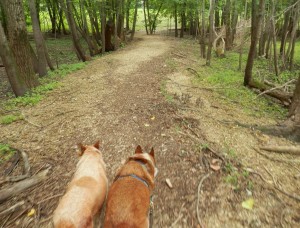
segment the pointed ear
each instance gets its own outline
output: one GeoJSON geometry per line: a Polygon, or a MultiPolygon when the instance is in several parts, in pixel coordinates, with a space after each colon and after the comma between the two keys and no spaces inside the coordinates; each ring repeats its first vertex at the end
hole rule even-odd
{"type": "Polygon", "coordinates": [[[138,154],[143,153],[142,150],[141,146],[139,144],[136,149],[135,154],[138,154]]]}
{"type": "Polygon", "coordinates": [[[154,159],[154,151],[153,146],[150,152],[150,154],[154,159]]]}
{"type": "Polygon", "coordinates": [[[81,156],[84,152],[86,150],[86,146],[84,146],[81,142],[80,144],[79,142],[78,147],[80,150],[79,156],[80,155],[81,156]]]}
{"type": "Polygon", "coordinates": [[[98,149],[99,149],[100,145],[100,141],[98,140],[94,145],[95,148],[98,149]]]}

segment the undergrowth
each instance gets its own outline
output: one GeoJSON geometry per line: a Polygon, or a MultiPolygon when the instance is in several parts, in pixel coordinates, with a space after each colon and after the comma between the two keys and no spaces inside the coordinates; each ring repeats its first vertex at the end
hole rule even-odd
{"type": "MultiPolygon", "coordinates": [[[[39,79],[40,85],[26,93],[24,96],[14,98],[11,96],[12,98],[4,103],[4,107],[7,111],[14,110],[21,107],[27,106],[31,106],[35,105],[43,99],[47,93],[53,90],[62,84],[58,81],[64,77],[68,74],[75,71],[82,69],[87,63],[82,63],[70,64],[66,64],[62,65],[54,71],[49,72],[47,76],[39,79]]],[[[12,114],[6,115],[0,117],[0,124],[9,124],[13,122],[18,120],[23,119],[22,115],[17,112],[12,114]]]]}
{"type": "Polygon", "coordinates": [[[4,163],[4,162],[9,160],[15,153],[15,151],[7,144],[0,143],[0,165],[4,163]]]}
{"type": "MultiPolygon", "coordinates": [[[[206,67],[200,66],[197,70],[200,77],[197,77],[194,81],[194,83],[199,84],[199,83],[204,84],[215,87],[217,92],[223,96],[227,101],[237,103],[242,106],[242,107],[245,112],[258,117],[263,116],[271,116],[279,118],[283,118],[286,114],[287,110],[281,106],[266,98],[262,96],[258,97],[256,93],[247,88],[243,86],[244,73],[238,70],[238,66],[239,54],[234,52],[227,52],[225,58],[214,58],[211,62],[211,67],[206,67]]],[[[243,63],[242,68],[245,67],[247,55],[243,54],[243,63]]],[[[258,75],[254,75],[254,79],[259,80],[258,75]]],[[[255,67],[252,71],[255,72],[255,67]]]]}

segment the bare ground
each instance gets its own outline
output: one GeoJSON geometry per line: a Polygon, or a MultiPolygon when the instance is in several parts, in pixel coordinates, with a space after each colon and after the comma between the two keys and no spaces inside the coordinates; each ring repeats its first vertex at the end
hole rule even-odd
{"type": "MultiPolygon", "coordinates": [[[[192,84],[193,75],[185,69],[202,62],[198,59],[194,59],[188,54],[183,58],[181,53],[189,53],[194,48],[193,44],[182,46],[180,41],[160,36],[139,36],[136,42],[119,51],[93,61],[84,69],[70,75],[63,80],[63,86],[52,92],[36,106],[22,109],[27,119],[0,127],[1,140],[29,154],[32,174],[51,166],[51,173],[46,181],[7,201],[0,206],[0,211],[22,200],[26,201],[25,206],[17,212],[0,218],[2,227],[44,227],[51,226],[51,216],[74,171],[77,160],[76,151],[76,144],[80,142],[92,143],[100,138],[108,175],[111,181],[115,172],[124,160],[134,152],[135,147],[139,144],[147,150],[154,146],[159,171],[154,194],[154,227],[200,227],[196,212],[197,200],[199,200],[199,215],[203,227],[300,227],[300,201],[274,189],[275,183],[286,193],[299,196],[300,189],[299,168],[300,158],[288,155],[265,153],[277,161],[271,160],[259,154],[253,149],[263,145],[294,145],[286,139],[263,134],[250,126],[272,125],[276,124],[275,120],[255,117],[245,114],[237,104],[225,104],[217,93],[204,88],[198,88],[192,84]],[[218,154],[222,155],[227,165],[222,162],[220,171],[212,171],[209,166],[214,158],[221,164],[218,154]],[[250,198],[254,198],[254,206],[252,210],[243,209],[242,202],[250,198]],[[261,174],[266,182],[257,175],[244,173],[243,168],[250,168],[261,174]],[[200,194],[197,194],[199,181],[208,173],[211,175],[201,185],[200,194]],[[166,185],[165,178],[169,178],[173,185],[172,190],[166,185]],[[239,179],[237,184],[229,180],[227,176],[239,179]],[[33,207],[36,211],[32,217],[27,214],[33,207]],[[169,66],[170,59],[176,63],[176,67],[169,66]],[[173,95],[174,99],[166,99],[166,93],[173,95]],[[236,124],[238,122],[248,125],[249,127],[236,124]]],[[[6,188],[8,183],[0,188],[6,188]]]]}

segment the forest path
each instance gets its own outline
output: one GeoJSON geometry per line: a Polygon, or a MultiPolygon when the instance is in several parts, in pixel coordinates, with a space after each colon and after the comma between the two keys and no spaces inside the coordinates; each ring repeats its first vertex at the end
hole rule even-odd
{"type": "MultiPolygon", "coordinates": [[[[223,148],[234,148],[244,164],[256,169],[262,163],[270,168],[287,187],[288,192],[296,192],[299,187],[299,179],[295,181],[296,185],[291,185],[295,168],[281,164],[276,167],[267,160],[257,155],[251,148],[266,140],[287,143],[284,139],[270,138],[250,129],[235,126],[234,121],[251,124],[276,123],[272,120],[247,117],[236,107],[220,104],[217,97],[210,91],[197,89],[191,86],[191,75],[185,70],[186,66],[197,61],[180,57],[175,51],[181,52],[190,51],[177,40],[156,35],[152,36],[139,35],[137,40],[123,49],[92,61],[84,69],[70,75],[62,80],[62,86],[51,93],[34,107],[24,108],[23,113],[28,120],[1,127],[0,136],[4,141],[27,152],[30,158],[33,173],[49,165],[53,167],[48,180],[44,183],[7,202],[7,205],[16,203],[21,198],[29,199],[27,205],[28,209],[35,208],[38,212],[40,227],[50,226],[49,219],[60,197],[51,197],[63,193],[74,171],[78,158],[75,152],[77,143],[82,142],[88,144],[100,139],[104,160],[107,165],[107,174],[111,183],[116,170],[127,157],[132,155],[137,145],[141,145],[147,152],[153,145],[155,152],[159,171],[154,194],[154,227],[169,227],[175,222],[174,227],[198,227],[196,212],[197,191],[198,183],[207,170],[207,165],[213,157],[211,153],[200,150],[208,144],[218,150],[227,153],[223,148]],[[165,183],[166,178],[170,179],[175,188],[169,189],[165,183]],[[176,95],[168,101],[168,93],[176,95]],[[49,196],[49,200],[36,204],[49,196]],[[172,66],[175,61],[176,67],[172,66]]],[[[199,207],[204,224],[208,227],[245,227],[276,226],[281,223],[293,224],[297,223],[297,208],[287,206],[261,187],[265,184],[257,178],[252,178],[256,200],[260,202],[252,212],[241,208],[241,202],[248,197],[244,187],[236,194],[224,179],[227,174],[215,172],[204,185],[199,207]],[[289,215],[281,222],[282,210],[289,215]]],[[[18,224],[26,224],[28,218],[25,213],[18,224]]]]}

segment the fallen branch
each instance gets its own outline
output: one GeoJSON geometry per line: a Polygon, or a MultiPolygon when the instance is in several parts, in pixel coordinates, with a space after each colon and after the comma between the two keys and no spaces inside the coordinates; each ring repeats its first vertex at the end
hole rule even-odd
{"type": "Polygon", "coordinates": [[[0,211],[0,217],[3,216],[7,215],[8,214],[12,213],[16,211],[25,204],[25,201],[21,201],[19,202],[7,209],[2,211],[1,213],[0,211]]]}
{"type": "Polygon", "coordinates": [[[292,146],[271,146],[269,147],[260,147],[260,149],[267,151],[278,153],[286,153],[300,155],[300,147],[292,146]]]}
{"type": "Polygon", "coordinates": [[[50,169],[49,167],[48,169],[47,169],[32,177],[25,180],[19,182],[8,188],[1,190],[0,191],[0,203],[4,202],[7,199],[22,192],[27,189],[45,180],[50,169]]]}
{"type": "Polygon", "coordinates": [[[300,163],[300,161],[298,160],[282,159],[277,159],[269,156],[263,153],[256,149],[257,148],[252,147],[257,153],[268,159],[272,161],[281,162],[285,162],[289,164],[292,163],[300,163]]]}
{"type": "Polygon", "coordinates": [[[0,184],[2,184],[8,182],[15,182],[23,180],[28,177],[29,177],[30,173],[30,167],[28,157],[28,155],[24,152],[14,148],[11,148],[14,150],[18,152],[22,157],[24,164],[23,172],[25,173],[25,174],[17,176],[7,177],[0,180],[0,184]]]}
{"type": "Polygon", "coordinates": [[[187,70],[193,74],[199,77],[200,77],[200,76],[196,70],[189,67],[185,69],[187,70]]]}
{"type": "MultiPolygon", "coordinates": [[[[248,168],[249,169],[245,169],[250,173],[252,173],[257,175],[266,183],[272,187],[272,188],[277,190],[283,194],[287,196],[300,202],[300,196],[293,194],[289,193],[282,189],[274,183],[275,186],[274,186],[271,184],[259,173],[258,172],[248,168]]],[[[271,172],[268,172],[271,176],[274,182],[275,178],[269,173],[271,172]]]]}
{"type": "Polygon", "coordinates": [[[275,90],[283,88],[288,85],[295,82],[297,80],[293,79],[287,82],[282,85],[274,87],[268,90],[266,90],[257,95],[257,97],[258,97],[264,94],[267,94],[272,91],[275,90]]]}
{"type": "Polygon", "coordinates": [[[183,203],[180,209],[179,214],[176,220],[172,223],[171,227],[174,227],[177,223],[182,217],[183,215],[181,213],[182,209],[185,204],[186,203],[183,203]]]}
{"type": "Polygon", "coordinates": [[[207,179],[210,175],[210,173],[206,174],[205,177],[204,175],[200,181],[199,185],[198,186],[197,204],[197,208],[196,206],[197,216],[198,222],[201,228],[203,228],[204,227],[201,220],[199,212],[199,204],[200,194],[200,190],[205,179],[207,179]]]}

